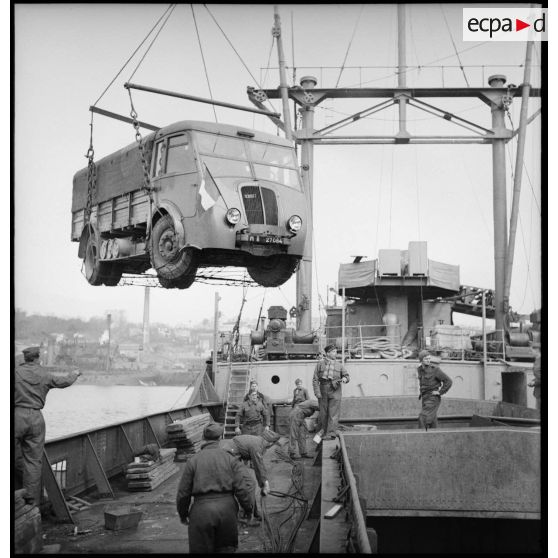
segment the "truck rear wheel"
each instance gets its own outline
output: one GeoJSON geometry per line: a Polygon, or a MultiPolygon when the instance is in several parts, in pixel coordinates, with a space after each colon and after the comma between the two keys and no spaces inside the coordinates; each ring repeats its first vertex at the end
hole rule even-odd
{"type": "Polygon", "coordinates": [[[285,283],[292,275],[295,271],[297,267],[299,259],[293,256],[282,254],[278,254],[267,257],[254,257],[246,267],[250,276],[255,282],[264,287],[276,287],[285,283]]]}
{"type": "Polygon", "coordinates": [[[198,258],[197,251],[193,248],[180,248],[173,221],[169,215],[165,215],[154,224],[150,246],[152,267],[156,272],[162,286],[166,288],[187,288],[194,282],[198,264],[198,258]]]}
{"type": "Polygon", "coordinates": [[[86,278],[91,285],[98,286],[104,284],[107,286],[116,286],[120,280],[122,275],[122,270],[115,263],[103,262],[99,260],[100,244],[95,234],[91,232],[88,237],[85,250],[84,265],[85,274],[86,278]]]}
{"type": "Polygon", "coordinates": [[[103,280],[106,274],[107,268],[107,264],[103,262],[99,261],[99,244],[96,236],[92,231],[87,238],[84,261],[84,270],[86,279],[91,285],[98,286],[103,284],[103,280]]]}
{"type": "Polygon", "coordinates": [[[116,264],[107,264],[107,270],[108,274],[103,278],[103,283],[107,286],[116,286],[119,282],[122,276],[122,269],[116,264]]]}

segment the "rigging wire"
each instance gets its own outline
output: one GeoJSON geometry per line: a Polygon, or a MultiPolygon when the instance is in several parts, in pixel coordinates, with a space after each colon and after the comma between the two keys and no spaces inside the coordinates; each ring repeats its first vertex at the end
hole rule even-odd
{"type": "Polygon", "coordinates": [[[166,17],[165,21],[161,25],[145,52],[136,66],[136,67],[128,79],[128,81],[132,81],[131,80],[143,62],[153,45],[165,26],[177,5],[173,3],[172,8],[166,17]]]}
{"type": "Polygon", "coordinates": [[[453,46],[455,52],[455,56],[456,56],[463,74],[467,87],[470,87],[470,85],[465,72],[462,62],[460,57],[448,22],[445,13],[444,9],[442,4],[440,4],[440,8],[450,37],[451,42],[453,46]]]}
{"type": "MultiPolygon", "coordinates": [[[[406,73],[417,70],[420,68],[408,67],[402,71],[394,71],[394,72],[384,76],[370,80],[361,83],[361,86],[375,82],[391,78],[400,74],[406,73]]],[[[423,65],[422,68],[434,63],[442,61],[460,54],[487,44],[487,42],[483,42],[471,46],[453,54],[434,60],[423,65]]],[[[356,87],[359,84],[355,84],[346,86],[348,88],[356,87]]]]}
{"type": "MultiPolygon", "coordinates": [[[[197,37],[203,64],[206,79],[209,91],[210,97],[213,101],[213,95],[210,82],[206,63],[198,27],[193,4],[190,4],[193,19],[197,37]]],[[[216,113],[216,109],[215,105],[211,105],[214,113],[215,122],[218,123],[218,118],[216,113]]]]}
{"type": "Polygon", "coordinates": [[[334,87],[337,88],[349,54],[350,49],[352,45],[360,20],[365,5],[362,3],[361,8],[354,26],[353,32],[348,44],[344,59],[341,67],[339,73],[336,83],[334,87]]]}
{"type": "Polygon", "coordinates": [[[138,51],[146,41],[151,34],[165,16],[168,11],[172,8],[173,4],[171,4],[165,11],[157,21],[145,37],[131,55],[122,67],[115,76],[92,106],[96,106],[97,104],[115,81],[138,51]]]}
{"type": "MultiPolygon", "coordinates": [[[[257,85],[259,89],[262,89],[261,85],[258,82],[232,43],[214,16],[211,12],[206,4],[203,5],[227,41],[243,65],[256,85],[257,85]]],[[[273,105],[269,99],[267,101],[270,105],[275,112],[273,105]]]]}
{"type": "MultiPolygon", "coordinates": [[[[518,221],[521,234],[523,249],[527,267],[526,279],[524,289],[524,296],[523,300],[525,300],[528,287],[531,293],[533,304],[535,304],[537,300],[533,289],[533,286],[530,275],[531,267],[531,252],[527,249],[521,216],[521,210],[518,213],[518,221]]],[[[514,171],[512,154],[509,142],[507,145],[508,154],[508,158],[510,166],[511,184],[514,182],[514,171]]],[[[532,230],[532,219],[530,222],[529,230],[532,230]]],[[[511,123],[511,117],[508,112],[508,116],[511,123]]],[[[513,128],[513,122],[511,124],[513,128]]]]}
{"type": "Polygon", "coordinates": [[[418,74],[420,74],[421,69],[421,65],[419,60],[418,57],[418,50],[416,46],[413,28],[413,17],[411,16],[412,4],[410,4],[409,7],[409,25],[411,40],[413,44],[414,53],[418,68],[418,74]]]}

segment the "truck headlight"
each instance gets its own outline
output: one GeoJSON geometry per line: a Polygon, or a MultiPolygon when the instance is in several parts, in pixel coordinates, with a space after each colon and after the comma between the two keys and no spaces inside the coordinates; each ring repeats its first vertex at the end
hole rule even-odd
{"type": "Polygon", "coordinates": [[[240,221],[241,215],[240,211],[236,208],[230,208],[226,213],[226,218],[227,222],[231,225],[235,225],[240,221]]]}
{"type": "Polygon", "coordinates": [[[290,232],[297,232],[301,229],[302,225],[302,220],[298,215],[294,215],[289,218],[289,219],[287,223],[287,226],[290,232]]]}

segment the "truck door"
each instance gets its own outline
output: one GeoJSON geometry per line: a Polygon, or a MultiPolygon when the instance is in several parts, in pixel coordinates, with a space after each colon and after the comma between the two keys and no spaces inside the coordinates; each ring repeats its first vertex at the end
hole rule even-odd
{"type": "Polygon", "coordinates": [[[154,147],[155,157],[153,172],[153,186],[159,190],[159,200],[168,200],[177,205],[184,217],[193,217],[196,212],[196,200],[199,181],[199,175],[190,138],[186,132],[160,139],[154,147]]]}

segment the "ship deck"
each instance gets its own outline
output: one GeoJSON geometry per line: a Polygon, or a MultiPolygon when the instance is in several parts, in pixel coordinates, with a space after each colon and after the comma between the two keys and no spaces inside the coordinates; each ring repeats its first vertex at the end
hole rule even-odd
{"type": "MultiPolygon", "coordinates": [[[[187,526],[181,524],[176,511],[176,492],[185,463],[177,463],[180,471],[149,492],[128,492],[123,474],[110,480],[115,499],[100,499],[92,494],[81,497],[92,505],[71,514],[76,525],[56,523],[44,518],[42,524],[44,546],[60,545],[58,552],[62,554],[82,554],[187,553],[189,549],[187,526]],[[144,513],[137,527],[120,530],[105,529],[104,509],[128,504],[144,513]]],[[[274,446],[264,456],[272,491],[287,493],[291,491],[293,463],[285,460],[283,452],[274,446]]],[[[254,526],[239,525],[239,553],[271,552],[270,540],[266,532],[264,522],[254,526]]],[[[289,524],[294,522],[292,511],[288,499],[270,495],[265,498],[265,512],[275,529],[285,520],[280,532],[284,540],[288,537],[289,524]]],[[[315,465],[313,458],[295,461],[303,468],[303,493],[308,502],[309,509],[320,482],[321,468],[315,465]]],[[[303,521],[294,543],[293,552],[308,552],[317,527],[318,519],[303,521]]],[[[309,447],[316,446],[310,441],[309,447]]]]}

